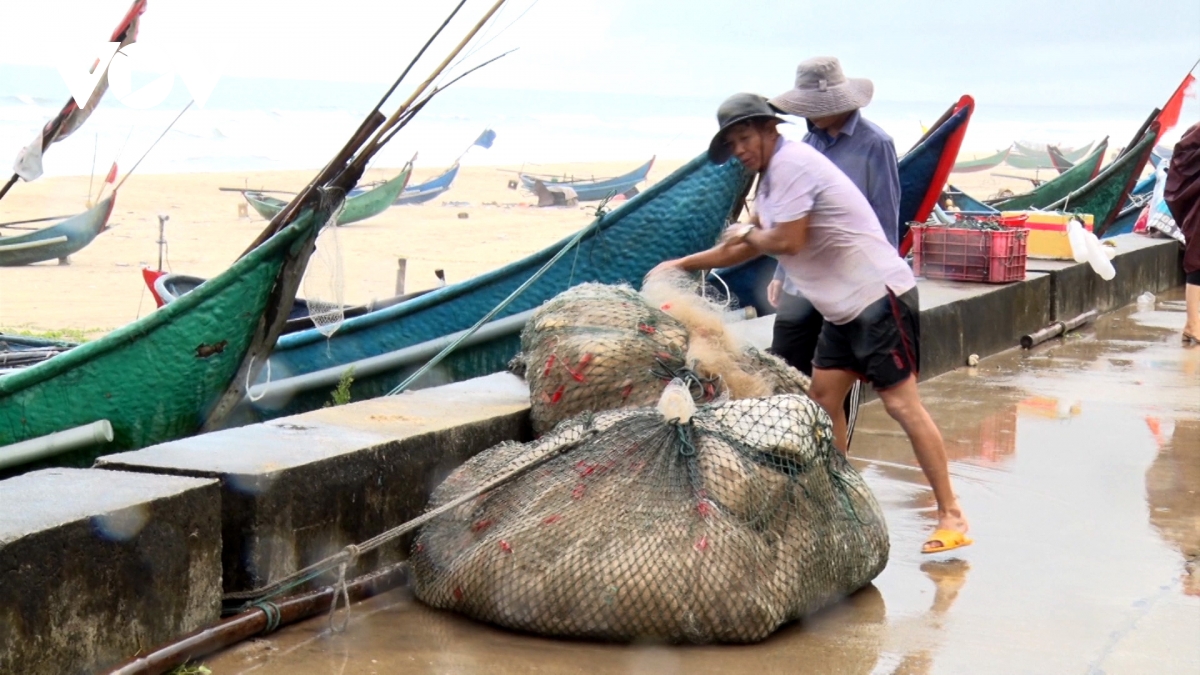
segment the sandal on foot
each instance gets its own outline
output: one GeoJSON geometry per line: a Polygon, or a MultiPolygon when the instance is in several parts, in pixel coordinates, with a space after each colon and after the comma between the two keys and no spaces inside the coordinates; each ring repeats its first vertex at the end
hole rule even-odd
{"type": "Polygon", "coordinates": [[[1182,343],[1185,347],[1191,344],[1200,344],[1200,339],[1185,330],[1182,334],[1182,343]]]}
{"type": "Polygon", "coordinates": [[[922,548],[922,553],[927,554],[938,553],[952,550],[973,544],[973,540],[967,537],[965,533],[954,530],[938,529],[933,534],[925,543],[922,548]]]}

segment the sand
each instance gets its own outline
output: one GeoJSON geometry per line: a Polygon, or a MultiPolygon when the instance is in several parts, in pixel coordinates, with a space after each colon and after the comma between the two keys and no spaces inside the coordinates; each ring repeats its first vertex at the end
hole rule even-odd
{"type": "MultiPolygon", "coordinates": [[[[253,209],[239,217],[240,193],[218,191],[221,186],[297,190],[317,171],[214,173],[133,176],[120,190],[108,230],[71,258],[67,267],[53,261],[22,267],[0,267],[0,331],[40,332],[67,329],[93,339],[152,311],[156,306],[141,278],[140,267],[158,268],[158,214],[168,215],[163,270],[209,278],[227,268],[267,224],[253,209]]],[[[593,219],[596,202],[570,207],[535,208],[536,198],[521,189],[511,190],[506,184],[517,176],[491,167],[463,167],[451,190],[423,205],[392,207],[379,216],[336,229],[345,272],[345,301],[354,305],[395,295],[397,259],[407,258],[406,292],[436,286],[435,269],[443,269],[450,284],[470,278],[545,248],[579,230],[593,219]]],[[[16,185],[0,203],[0,222],[74,213],[85,209],[89,177],[52,177],[16,185]]],[[[538,171],[584,178],[618,175],[640,165],[645,159],[626,162],[539,166],[538,171]]],[[[686,160],[657,160],[641,190],[670,174],[686,160]]],[[[443,167],[414,169],[413,182],[418,183],[443,172],[443,167]]],[[[327,298],[332,292],[331,284],[309,279],[307,289],[327,298]]],[[[393,177],[399,169],[371,169],[363,182],[393,177]]]]}
{"type": "MultiPolygon", "coordinates": [[[[142,266],[158,269],[158,214],[168,215],[163,270],[209,278],[227,268],[267,223],[252,210],[240,217],[241,194],[218,191],[219,186],[298,190],[317,172],[307,171],[135,175],[121,188],[108,230],[63,266],[54,261],[16,268],[0,268],[0,331],[43,332],[68,329],[76,336],[97,337],[154,310],[155,306],[139,272],[142,266]]],[[[439,268],[451,284],[494,269],[560,241],[591,221],[596,203],[570,207],[536,208],[536,198],[523,190],[506,187],[517,175],[491,167],[463,167],[452,189],[427,204],[392,207],[377,217],[336,229],[345,272],[344,303],[357,304],[395,296],[398,258],[407,259],[406,292],[435,287],[439,268]]],[[[18,183],[0,203],[0,222],[80,212],[86,207],[89,177],[47,177],[31,183],[18,183]]],[[[994,174],[1051,178],[1053,170],[1023,171],[1003,166],[986,171],[951,175],[951,183],[976,197],[986,199],[1005,187],[1022,193],[1031,183],[994,174]]],[[[623,162],[539,166],[539,171],[582,178],[618,175],[638,166],[644,159],[623,162]]],[[[300,293],[332,300],[334,290],[326,273],[308,280],[300,293]]],[[[642,190],[665,177],[687,160],[657,160],[642,190]]],[[[413,184],[442,173],[444,167],[414,169],[413,184]]],[[[363,182],[393,177],[399,169],[371,169],[363,182]]],[[[990,155],[963,153],[959,159],[990,155]]]]}

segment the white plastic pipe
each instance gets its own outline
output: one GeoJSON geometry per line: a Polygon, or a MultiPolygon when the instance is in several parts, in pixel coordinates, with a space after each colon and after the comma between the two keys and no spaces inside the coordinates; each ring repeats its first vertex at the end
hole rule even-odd
{"type": "Polygon", "coordinates": [[[105,419],[88,424],[6,446],[0,447],[0,469],[6,468],[57,455],[75,449],[113,441],[113,430],[110,422],[105,419]]]}

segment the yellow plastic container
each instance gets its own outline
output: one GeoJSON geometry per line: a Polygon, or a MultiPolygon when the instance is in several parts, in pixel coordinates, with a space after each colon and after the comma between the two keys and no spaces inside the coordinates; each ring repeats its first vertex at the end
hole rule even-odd
{"type": "Polygon", "coordinates": [[[1092,214],[1073,214],[1049,211],[1007,211],[1001,213],[1001,221],[1005,226],[1025,228],[1029,230],[1027,242],[1027,254],[1029,258],[1071,260],[1073,256],[1067,234],[1067,224],[1074,218],[1079,218],[1087,231],[1092,231],[1094,220],[1092,214]]]}

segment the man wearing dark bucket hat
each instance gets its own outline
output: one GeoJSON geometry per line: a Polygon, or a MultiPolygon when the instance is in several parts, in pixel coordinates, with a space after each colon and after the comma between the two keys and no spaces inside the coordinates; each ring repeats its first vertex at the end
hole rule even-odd
{"type": "MultiPolygon", "coordinates": [[[[786,114],[806,118],[808,131],[803,140],[823,154],[851,180],[867,199],[886,237],[893,247],[898,246],[898,217],[900,193],[897,159],[893,140],[880,128],[861,116],[859,110],[871,102],[874,84],[866,78],[846,78],[836,57],[816,57],[803,62],[797,67],[794,88],[768,101],[773,108],[786,114]]],[[[780,266],[768,288],[768,300],[776,309],[772,351],[805,373],[811,374],[811,365],[823,321],[821,314],[786,278],[780,266]]],[[[856,383],[846,398],[844,408],[849,419],[848,443],[852,436],[862,388],[856,383]]]]}
{"type": "Polygon", "coordinates": [[[763,96],[737,93],[718,108],[719,129],[709,146],[709,160],[722,164],[734,155],[746,169],[759,175],[752,223],[732,226],[718,244],[709,250],[659,264],[649,275],[671,269],[691,272],[734,265],[764,254],[776,257],[788,278],[825,318],[816,350],[810,396],[832,417],[837,448],[847,450],[847,419],[841,405],[855,380],[865,379],[877,390],[889,415],[901,423],[938,502],[938,527],[922,549],[927,553],[946,551],[972,543],[965,535],[968,525],[951,486],[942,436],[920,400],[915,380],[919,365],[919,309],[914,274],[884,236],[865,197],[843,172],[813,147],[781,137],[776,127],[780,121],[763,96]]]}

